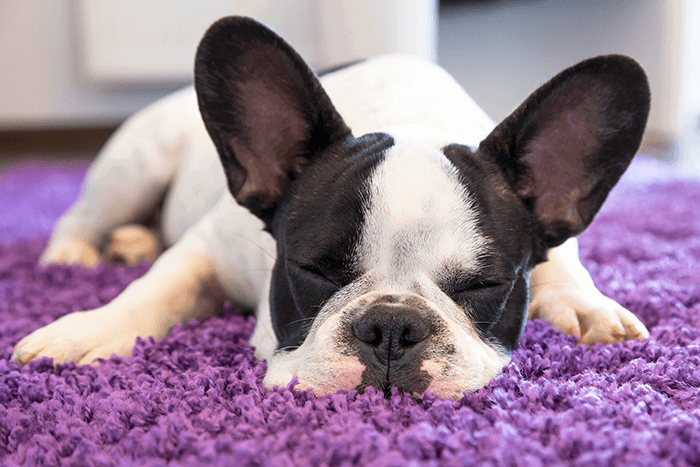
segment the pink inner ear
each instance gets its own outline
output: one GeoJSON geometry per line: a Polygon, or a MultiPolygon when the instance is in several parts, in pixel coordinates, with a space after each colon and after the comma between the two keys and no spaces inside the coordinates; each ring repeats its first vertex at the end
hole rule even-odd
{"type": "Polygon", "coordinates": [[[267,208],[273,205],[275,200],[279,199],[287,188],[288,174],[297,156],[302,149],[301,144],[307,139],[309,131],[308,125],[293,101],[283,90],[272,87],[266,81],[252,80],[238,84],[245,105],[246,131],[242,133],[247,138],[232,137],[231,145],[244,172],[237,196],[242,203],[255,196],[261,203],[260,207],[267,208]]]}
{"type": "Polygon", "coordinates": [[[596,179],[590,172],[590,165],[597,157],[601,148],[600,136],[596,131],[604,124],[601,110],[598,106],[602,99],[590,97],[603,91],[598,83],[586,83],[574,82],[544,101],[533,124],[538,128],[525,148],[524,155],[521,160],[529,169],[527,174],[518,186],[518,194],[525,198],[535,198],[535,214],[545,226],[568,225],[575,232],[581,230],[589,219],[584,219],[578,209],[580,202],[589,196],[596,183],[596,179]]]}

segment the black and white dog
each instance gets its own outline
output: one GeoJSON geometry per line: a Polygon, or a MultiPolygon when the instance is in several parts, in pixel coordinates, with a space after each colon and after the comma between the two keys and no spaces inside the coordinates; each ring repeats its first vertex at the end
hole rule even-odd
{"type": "Polygon", "coordinates": [[[651,100],[645,73],[635,61],[619,55],[588,59],[562,72],[535,92],[497,127],[445,71],[430,63],[403,56],[377,57],[317,78],[296,52],[272,31],[250,19],[231,16],[213,24],[201,42],[196,58],[195,89],[182,90],[133,116],[108,143],[91,168],[80,199],[61,219],[42,258],[45,263],[93,265],[106,257],[134,262],[158,256],[158,238],[136,223],[159,211],[160,238],[168,247],[144,277],[134,282],[112,302],[96,310],[70,314],[22,339],[12,358],[23,364],[43,356],[86,364],[115,353],[129,356],[137,336],[164,338],[175,324],[216,314],[225,299],[257,311],[257,325],[251,341],[259,358],[267,360],[266,386],[285,385],[296,375],[299,389],[311,388],[317,394],[370,386],[385,390],[395,386],[418,397],[428,389],[441,397],[457,398],[488,383],[508,361],[529,316],[543,318],[585,343],[647,338],[648,332],[635,316],[599,292],[580,263],[574,237],[585,229],[639,148],[651,100]]]}

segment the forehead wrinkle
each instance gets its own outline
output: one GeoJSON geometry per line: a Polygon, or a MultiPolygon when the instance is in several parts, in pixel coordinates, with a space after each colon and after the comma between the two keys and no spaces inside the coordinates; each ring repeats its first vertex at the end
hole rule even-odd
{"type": "Polygon", "coordinates": [[[474,207],[474,201],[461,181],[457,170],[440,150],[426,147],[416,142],[396,141],[395,146],[388,150],[383,161],[374,169],[369,182],[368,198],[365,208],[365,222],[358,250],[358,257],[365,271],[372,271],[381,278],[398,286],[406,287],[420,275],[438,276],[446,263],[457,264],[463,269],[477,271],[480,266],[479,257],[488,243],[477,228],[477,213],[474,207]]]}

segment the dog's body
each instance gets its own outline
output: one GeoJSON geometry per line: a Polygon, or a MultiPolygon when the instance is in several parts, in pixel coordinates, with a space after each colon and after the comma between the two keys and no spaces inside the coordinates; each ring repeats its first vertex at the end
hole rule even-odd
{"type": "Polygon", "coordinates": [[[14,358],[23,363],[44,355],[86,363],[113,353],[129,355],[136,336],[163,338],[174,324],[215,314],[225,298],[256,311],[258,322],[251,341],[259,358],[268,360],[267,386],[285,385],[296,375],[301,389],[310,388],[319,394],[372,385],[381,389],[396,386],[417,396],[427,390],[452,398],[485,385],[508,360],[530,312],[589,342],[645,338],[648,331],[631,313],[599,293],[578,260],[575,239],[565,241],[585,228],[637,149],[648,113],[648,91],[643,73],[629,58],[609,57],[564,73],[547,85],[495,130],[493,123],[449,75],[435,65],[403,56],[378,57],[324,76],[321,87],[296,54],[263,26],[247,19],[229,18],[212,27],[199,48],[196,73],[197,96],[192,88],[181,91],[133,116],[115,135],[92,166],[80,200],[61,220],[42,259],[48,263],[96,264],[100,247],[112,232],[107,255],[133,261],[157,256],[158,247],[149,233],[122,227],[148,217],[164,198],[159,223],[166,250],[149,271],[112,302],[97,310],[71,314],[30,335],[17,345],[14,358]],[[606,99],[604,106],[580,89],[585,84],[606,99]],[[622,98],[610,97],[619,87],[633,88],[622,98]],[[622,85],[615,69],[632,74],[622,85]],[[525,148],[522,165],[510,159],[525,148]],[[550,107],[540,114],[532,112],[537,106],[550,107]]]}

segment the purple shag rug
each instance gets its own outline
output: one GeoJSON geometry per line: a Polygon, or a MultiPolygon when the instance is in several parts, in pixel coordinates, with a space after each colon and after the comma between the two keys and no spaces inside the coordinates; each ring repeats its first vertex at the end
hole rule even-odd
{"type": "Polygon", "coordinates": [[[131,358],[113,357],[96,367],[57,365],[45,358],[21,369],[9,360],[14,344],[28,333],[72,311],[95,308],[114,298],[129,282],[145,273],[148,267],[103,266],[94,271],[62,267],[39,268],[36,263],[56,219],[77,196],[85,166],[26,164],[0,174],[0,465],[151,466],[178,465],[295,466],[420,466],[424,465],[535,466],[655,466],[700,465],[700,182],[683,180],[666,167],[644,159],[636,160],[590,229],[580,239],[582,258],[601,290],[637,314],[652,333],[649,340],[585,348],[541,321],[530,322],[509,366],[486,387],[455,402],[428,396],[418,402],[395,392],[389,400],[370,388],[362,396],[351,390],[319,398],[287,388],[268,390],[261,385],[266,363],[255,360],[247,340],[255,322],[229,312],[203,322],[176,328],[165,341],[138,340],[131,358]]]}

